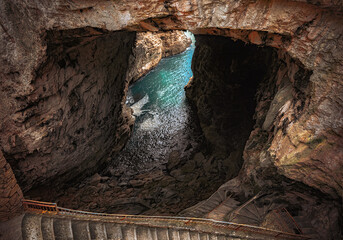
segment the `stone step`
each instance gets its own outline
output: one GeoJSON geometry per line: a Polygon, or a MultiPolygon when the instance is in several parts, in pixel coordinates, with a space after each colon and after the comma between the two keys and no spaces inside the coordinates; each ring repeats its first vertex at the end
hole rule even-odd
{"type": "Polygon", "coordinates": [[[141,226],[137,226],[136,231],[137,238],[138,240],[142,240],[149,239],[149,240],[153,239],[152,232],[151,234],[151,229],[148,227],[141,226]]]}
{"type": "Polygon", "coordinates": [[[158,236],[157,235],[157,229],[155,228],[150,228],[152,239],[153,240],[159,240],[158,236]]]}
{"type": "Polygon", "coordinates": [[[107,235],[105,225],[103,223],[99,222],[91,221],[93,222],[89,222],[89,227],[91,239],[98,240],[107,240],[107,235]]]}
{"type": "Polygon", "coordinates": [[[106,230],[107,234],[107,239],[115,240],[119,240],[123,239],[123,235],[122,231],[121,224],[111,223],[105,223],[106,230]]]}
{"type": "Polygon", "coordinates": [[[218,238],[216,234],[209,234],[209,240],[218,240],[218,238]]]}
{"type": "Polygon", "coordinates": [[[193,240],[200,240],[200,234],[197,232],[190,231],[190,239],[193,240]]]}
{"type": "Polygon", "coordinates": [[[239,202],[231,198],[227,198],[215,208],[210,212],[207,215],[208,218],[217,220],[224,221],[226,216],[232,211],[239,205],[239,202]]]}
{"type": "Polygon", "coordinates": [[[179,233],[180,239],[185,240],[191,240],[190,233],[188,230],[180,230],[179,233]]]}
{"type": "Polygon", "coordinates": [[[44,217],[44,215],[41,219],[41,225],[42,235],[44,240],[53,240],[55,239],[53,223],[53,218],[49,217],[44,217]]]}
{"type": "Polygon", "coordinates": [[[208,214],[216,208],[224,201],[227,199],[226,192],[220,189],[219,189],[206,200],[201,202],[194,206],[183,211],[182,211],[180,215],[184,216],[201,217],[207,217],[207,213],[208,214]]]}
{"type": "Polygon", "coordinates": [[[169,240],[178,240],[182,239],[180,237],[179,231],[175,229],[171,229],[169,228],[168,230],[169,240]]]}
{"type": "Polygon", "coordinates": [[[205,233],[200,233],[200,240],[209,240],[209,235],[205,233]]]}
{"type": "Polygon", "coordinates": [[[255,204],[249,204],[249,205],[242,209],[239,213],[240,215],[247,216],[254,219],[259,222],[262,220],[260,212],[262,211],[259,211],[255,204]]]}
{"type": "Polygon", "coordinates": [[[157,236],[158,240],[169,240],[169,236],[168,229],[166,228],[156,228],[157,236]]]}
{"type": "Polygon", "coordinates": [[[73,220],[72,225],[73,236],[75,240],[90,240],[91,238],[90,232],[89,225],[88,221],[74,221],[73,220]]]}
{"type": "Polygon", "coordinates": [[[123,240],[137,240],[136,230],[136,226],[132,225],[124,225],[120,228],[122,228],[123,238],[123,240]]]}
{"type": "Polygon", "coordinates": [[[246,224],[251,225],[258,226],[260,223],[257,219],[252,216],[248,216],[239,214],[236,214],[235,217],[230,219],[231,222],[242,224],[246,224]]]}
{"type": "Polygon", "coordinates": [[[35,239],[39,240],[43,239],[41,227],[41,216],[36,215],[32,214],[25,214],[22,221],[22,236],[23,240],[30,240],[35,239]]]}
{"type": "Polygon", "coordinates": [[[220,240],[226,240],[227,238],[223,235],[217,235],[217,239],[220,240]]]}
{"type": "Polygon", "coordinates": [[[53,226],[55,239],[62,240],[68,240],[73,239],[73,235],[72,228],[71,220],[67,219],[55,218],[53,221],[53,226]]]}

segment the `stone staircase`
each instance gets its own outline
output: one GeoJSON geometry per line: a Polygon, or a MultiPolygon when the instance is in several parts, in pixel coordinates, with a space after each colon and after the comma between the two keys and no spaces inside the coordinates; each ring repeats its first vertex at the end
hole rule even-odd
{"type": "Polygon", "coordinates": [[[301,229],[303,234],[309,237],[314,240],[319,239],[317,240],[323,239],[319,236],[321,235],[318,233],[316,228],[312,226],[311,222],[308,219],[308,217],[302,216],[295,216],[294,219],[297,223],[301,229]]]}
{"type": "Polygon", "coordinates": [[[273,224],[268,224],[268,228],[275,229],[286,232],[305,235],[310,239],[320,239],[320,236],[316,230],[312,225],[309,218],[305,216],[290,216],[280,211],[275,211],[275,210],[281,207],[271,201],[267,204],[257,204],[259,197],[263,194],[258,194],[245,203],[237,202],[231,193],[228,197],[228,192],[224,189],[220,189],[211,196],[211,197],[196,205],[181,212],[180,216],[189,216],[202,217],[222,221],[226,221],[241,224],[245,224],[255,226],[265,226],[266,217],[274,211],[278,213],[278,216],[274,215],[274,221],[278,226],[274,228],[273,224]]]}
{"type": "MultiPolygon", "coordinates": [[[[124,215],[86,212],[58,207],[55,203],[47,203],[28,200],[24,200],[23,204],[25,211],[22,221],[21,227],[22,231],[22,239],[26,240],[33,239],[37,240],[44,239],[68,240],[79,239],[101,239],[146,240],[201,240],[206,239],[225,240],[253,239],[257,240],[261,239],[309,239],[305,236],[250,225],[233,223],[203,218],[199,218],[159,216],[124,215]]],[[[224,213],[231,205],[237,203],[228,199],[217,206],[209,215],[222,218],[224,213]]]]}
{"type": "Polygon", "coordinates": [[[79,220],[68,218],[63,218],[48,216],[43,216],[35,214],[25,214],[22,224],[22,234],[23,240],[42,239],[66,239],[70,240],[105,239],[142,240],[150,239],[153,240],[207,240],[214,239],[218,240],[241,239],[254,239],[256,238],[247,236],[247,238],[233,237],[224,234],[214,233],[198,232],[186,229],[178,229],[146,226],[130,224],[122,224],[107,222],[103,222],[84,220],[79,220]]]}
{"type": "Polygon", "coordinates": [[[201,218],[203,217],[207,217],[213,219],[220,220],[224,220],[224,218],[227,214],[228,213],[238,206],[239,206],[240,203],[234,200],[231,196],[227,196],[227,192],[220,189],[219,189],[207,199],[197,204],[196,205],[185,210],[180,213],[181,216],[189,216],[201,218]]]}

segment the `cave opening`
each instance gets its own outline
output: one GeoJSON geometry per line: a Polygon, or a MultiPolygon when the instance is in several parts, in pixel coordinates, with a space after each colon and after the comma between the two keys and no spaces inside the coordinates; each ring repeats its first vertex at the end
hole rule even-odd
{"type": "MultiPolygon", "coordinates": [[[[36,122],[43,122],[48,129],[52,129],[47,140],[50,144],[45,154],[34,153],[18,164],[23,169],[32,158],[36,164],[31,173],[22,176],[17,168],[18,178],[27,196],[33,199],[56,202],[65,207],[99,212],[141,214],[175,214],[209,197],[224,183],[238,175],[243,163],[243,151],[253,127],[263,125],[262,138],[271,130],[275,114],[267,111],[278,89],[286,89],[286,97],[281,99],[282,106],[292,93],[289,89],[291,83],[287,77],[277,78],[277,72],[283,63],[279,58],[277,51],[269,47],[261,47],[225,37],[206,35],[196,35],[196,46],[168,59],[176,66],[171,74],[181,76],[184,85],[192,74],[189,69],[185,75],[177,70],[180,65],[192,65],[193,76],[184,89],[190,106],[174,112],[168,112],[166,118],[187,119],[186,129],[178,129],[171,139],[163,133],[166,129],[173,130],[173,122],[156,126],[159,110],[147,111],[144,107],[152,97],[128,87],[135,72],[142,76],[140,70],[145,63],[140,62],[147,54],[146,50],[135,50],[137,39],[143,39],[143,43],[152,48],[157,41],[147,32],[148,38],[138,38],[145,33],[119,32],[104,32],[98,29],[78,29],[67,31],[49,32],[47,37],[48,45],[48,57],[39,70],[34,83],[38,91],[28,99],[32,101],[43,96],[46,101],[38,103],[35,118],[27,118],[27,126],[36,127],[36,122]],[[140,140],[144,142],[143,147],[136,141],[119,162],[118,156],[127,150],[122,148],[131,144],[129,140],[134,123],[132,114],[138,118],[141,113],[143,118],[137,120],[136,125],[157,129],[152,142],[143,134],[140,140]],[[162,160],[158,166],[154,166],[154,150],[159,143],[162,147],[161,153],[156,154],[162,160]],[[142,158],[142,168],[138,167],[134,162],[142,158]],[[68,159],[62,170],[58,165],[68,159]],[[52,113],[50,119],[46,119],[46,112],[52,113]],[[263,121],[269,113],[270,122],[263,121]],[[53,155],[49,154],[53,148],[57,148],[53,155]],[[137,159],[130,162],[125,157],[137,159]],[[54,157],[55,162],[45,160],[54,157]],[[142,152],[134,151],[141,146],[142,152]],[[129,107],[131,99],[133,111],[129,107]],[[47,183],[54,187],[47,188],[47,183]]],[[[144,77],[161,78],[168,74],[158,66],[144,77]]],[[[162,104],[167,105],[179,98],[172,92],[170,98],[162,104]]],[[[153,87],[139,81],[136,86],[153,87]]],[[[161,87],[155,94],[162,94],[165,86],[161,87]]],[[[181,86],[177,92],[184,94],[181,86]]],[[[166,62],[162,59],[161,66],[166,62]]]]}
{"type": "MultiPolygon", "coordinates": [[[[164,169],[171,152],[182,152],[182,156],[187,154],[184,150],[188,145],[188,150],[196,148],[200,131],[193,112],[185,96],[184,87],[187,83],[192,75],[191,66],[191,61],[194,50],[194,42],[187,47],[184,47],[182,52],[171,56],[165,57],[152,69],[147,74],[131,84],[127,92],[126,104],[132,109],[135,122],[131,136],[124,148],[114,158],[112,162],[113,171],[114,171],[123,178],[129,178],[128,174],[133,175],[137,175],[151,170],[155,168],[160,168],[164,169]]],[[[182,158],[191,158],[191,151],[187,155],[182,158]]],[[[164,38],[169,37],[165,34],[164,38]]]]}
{"type": "MultiPolygon", "coordinates": [[[[153,97],[136,90],[129,84],[144,75],[161,79],[167,73],[156,64],[164,65],[162,46],[168,32],[157,33],[113,32],[90,28],[63,31],[50,31],[46,33],[47,55],[42,61],[31,84],[35,90],[29,95],[19,99],[22,105],[18,122],[25,124],[26,134],[34,134],[40,141],[24,146],[21,135],[11,140],[16,146],[3,153],[13,169],[26,198],[51,202],[67,208],[98,212],[155,215],[177,215],[208,218],[264,226],[274,208],[288,206],[292,214],[304,216],[314,209],[313,203],[306,200],[310,196],[318,200],[322,195],[277,173],[269,149],[275,136],[284,136],[289,125],[297,122],[309,104],[310,78],[312,73],[283,51],[263,45],[259,46],[229,37],[196,34],[196,47],[168,58],[176,67],[171,73],[184,81],[162,105],[173,105],[176,99],[183,99],[188,107],[167,113],[166,118],[186,119],[186,128],[174,128],[173,123],[155,125],[160,110],[143,109],[153,97]],[[136,116],[136,126],[141,125],[149,130],[156,129],[157,137],[152,143],[143,134],[141,139],[144,143],[140,153],[136,150],[140,144],[133,144],[129,151],[130,157],[146,158],[140,168],[133,161],[127,162],[124,154],[120,166],[119,156],[130,143],[134,120],[136,116]],[[249,207],[259,212],[258,218],[249,222],[244,216],[232,218],[229,211],[247,203],[267,184],[269,190],[249,207]],[[159,157],[163,160],[156,164],[152,161],[157,141],[163,148],[159,157]],[[178,129],[171,139],[162,132],[168,128],[172,130],[178,129]],[[178,66],[191,65],[191,71],[177,72],[178,66]],[[306,197],[297,197],[304,188],[307,192],[306,197]],[[154,69],[149,73],[145,70],[147,65],[154,69]],[[193,73],[183,92],[182,87],[193,73]],[[248,175],[239,175],[242,168],[248,175]],[[229,202],[231,208],[221,209],[229,202]],[[138,39],[141,45],[137,48],[138,39]],[[179,98],[176,92],[184,97],[179,98]]],[[[151,87],[148,82],[138,81],[136,87],[151,87]]],[[[168,90],[162,83],[155,96],[168,90]]],[[[330,201],[321,199],[321,208],[327,208],[330,201]]],[[[167,44],[169,53],[174,51],[167,44]]]]}
{"type": "MultiPolygon", "coordinates": [[[[50,4],[46,1],[14,1],[4,0],[1,4],[0,44],[2,48],[0,70],[0,222],[23,213],[22,209],[26,199],[54,202],[61,207],[96,212],[156,215],[190,216],[189,222],[196,218],[246,224],[275,230],[302,233],[314,239],[342,239],[343,153],[343,70],[342,1],[152,1],[56,1],[50,4]],[[168,115],[187,120],[188,128],[181,128],[172,139],[163,133],[168,130],[175,131],[175,124],[160,124],[160,110],[147,108],[153,97],[136,92],[129,84],[145,75],[169,54],[176,54],[175,43],[180,50],[185,38],[178,32],[188,29],[196,35],[197,43],[191,65],[193,75],[182,93],[188,103],[187,111],[174,111],[168,115]],[[136,151],[139,146],[132,145],[130,162],[124,156],[119,164],[119,157],[134,138],[134,129],[139,126],[159,133],[152,144],[147,134],[143,136],[142,152],[136,151]],[[302,230],[280,223],[277,216],[286,212],[302,230]],[[160,165],[152,163],[157,145],[166,146],[160,155],[160,165]],[[143,167],[136,165],[137,161],[144,158],[143,167]],[[139,102],[145,106],[136,108],[139,102]]],[[[44,217],[36,217],[31,224],[22,220],[15,232],[35,230],[38,235],[55,226],[44,217]]],[[[0,238],[13,239],[5,234],[10,228],[0,223],[0,238]]],[[[97,232],[100,224],[94,222],[87,225],[97,232]]],[[[69,227],[78,227],[67,216],[69,227]]],[[[168,90],[161,86],[160,95],[168,90]]],[[[244,232],[248,228],[244,227],[237,230],[244,232]]],[[[216,232],[214,225],[209,231],[216,232]]]]}
{"type": "MultiPolygon", "coordinates": [[[[198,35],[196,45],[197,50],[194,55],[192,67],[194,74],[194,80],[187,86],[186,91],[188,97],[197,107],[197,113],[201,123],[202,129],[206,138],[211,145],[211,150],[218,159],[228,159],[232,174],[230,177],[234,177],[238,172],[242,165],[243,161],[242,155],[246,143],[255,123],[256,116],[254,117],[257,102],[263,88],[269,84],[272,85],[274,80],[275,68],[279,63],[276,52],[272,47],[259,47],[256,45],[245,43],[239,40],[233,40],[227,37],[204,35],[198,35]]],[[[274,89],[267,89],[271,91],[272,96],[274,89]]]]}

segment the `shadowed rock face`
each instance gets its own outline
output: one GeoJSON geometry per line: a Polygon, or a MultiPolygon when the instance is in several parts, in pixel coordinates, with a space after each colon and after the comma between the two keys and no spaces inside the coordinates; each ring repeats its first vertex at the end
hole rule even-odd
{"type": "Polygon", "coordinates": [[[135,33],[105,33],[100,36],[87,37],[87,30],[76,30],[53,32],[47,32],[47,38],[48,44],[46,61],[37,70],[35,79],[30,83],[34,90],[29,94],[16,99],[20,104],[20,109],[12,116],[12,120],[18,125],[20,124],[25,130],[18,132],[10,137],[10,144],[4,152],[6,158],[12,166],[24,191],[33,186],[39,185],[50,179],[62,182],[95,167],[104,162],[112,149],[119,149],[123,146],[130,134],[130,128],[133,123],[130,114],[126,113],[127,109],[123,108],[124,92],[128,84],[126,71],[129,63],[130,50],[134,43],[135,33]],[[82,38],[74,37],[81,34],[82,38]]]}
{"type": "Polygon", "coordinates": [[[2,152],[0,152],[0,172],[1,176],[0,181],[0,222],[5,221],[16,216],[20,214],[22,210],[21,207],[21,201],[23,197],[23,194],[20,187],[17,182],[14,174],[9,164],[3,156],[2,152]]]}
{"type": "MultiPolygon", "coordinates": [[[[149,30],[188,29],[198,34],[207,34],[224,36],[261,46],[269,46],[279,49],[278,58],[282,64],[277,72],[279,79],[287,78],[291,85],[274,84],[264,92],[260,91],[255,116],[257,124],[250,136],[244,152],[244,166],[236,181],[246,182],[247,176],[251,175],[254,184],[263,185],[267,181],[254,177],[273,169],[270,179],[274,179],[280,174],[315,188],[338,200],[343,196],[342,162],[343,156],[343,86],[342,82],[343,68],[342,1],[336,1],[303,1],[156,1],[56,1],[52,3],[44,0],[29,1],[5,0],[0,3],[1,12],[0,45],[2,50],[0,60],[0,98],[2,103],[0,109],[0,137],[1,149],[14,170],[27,169],[26,174],[20,177],[21,187],[29,186],[35,182],[42,182],[46,176],[57,174],[50,170],[40,176],[33,174],[35,168],[53,170],[58,162],[53,156],[64,161],[65,167],[57,173],[68,179],[72,170],[89,168],[89,158],[103,159],[106,154],[99,145],[103,145],[109,150],[110,146],[121,146],[125,141],[119,141],[118,135],[127,138],[129,117],[118,106],[122,103],[126,77],[118,70],[129,64],[127,48],[133,44],[129,33],[109,33],[105,31],[130,30],[149,30]],[[71,32],[71,46],[64,44],[66,52],[59,50],[61,55],[49,55],[51,49],[46,39],[47,30],[64,30],[89,27],[102,29],[85,33],[71,32]],[[120,64],[114,64],[108,54],[110,50],[118,52],[120,64]],[[90,141],[88,146],[77,151],[72,150],[81,140],[90,141]],[[77,86],[78,78],[85,78],[90,71],[86,86],[77,86]],[[58,90],[57,86],[70,78],[69,73],[73,76],[69,85],[58,90]],[[63,134],[49,133],[51,125],[53,130],[64,129],[63,134]],[[108,69],[118,78],[109,78],[108,69]],[[42,136],[55,136],[52,141],[42,136]],[[82,134],[88,135],[90,139],[80,138],[82,134]],[[96,97],[96,90],[100,90],[100,96],[96,97]],[[81,112],[86,120],[79,119],[81,112]],[[35,156],[35,160],[30,159],[29,155],[35,156]],[[111,88],[118,83],[119,88],[111,88]],[[88,38],[89,42],[79,41],[88,38]],[[83,127],[85,132],[77,131],[83,127]],[[58,125],[61,118],[65,121],[58,125]],[[103,62],[99,63],[99,54],[103,62]],[[264,142],[257,147],[253,145],[264,142]],[[120,90],[122,95],[116,95],[120,90]]],[[[67,36],[61,36],[64,43],[67,36]]]]}
{"type": "Polygon", "coordinates": [[[138,33],[137,40],[134,32],[105,32],[90,28],[86,29],[59,31],[48,31],[46,39],[48,43],[46,60],[39,68],[36,73],[36,77],[32,82],[33,92],[16,100],[21,101],[21,108],[13,115],[15,123],[24,125],[25,130],[10,137],[11,145],[5,152],[6,158],[15,170],[18,180],[24,191],[36,186],[43,184],[50,180],[61,182],[71,179],[79,174],[85,175],[103,163],[112,151],[118,151],[123,147],[129,137],[133,121],[130,110],[124,105],[127,87],[131,79],[135,80],[141,75],[153,68],[163,56],[170,55],[170,50],[175,44],[179,44],[174,51],[179,52],[186,49],[191,42],[181,31],[154,34],[150,33],[138,33]],[[143,69],[141,62],[148,64],[143,69]],[[163,45],[168,45],[165,52],[163,45]],[[150,46],[144,43],[151,41],[150,46]],[[160,43],[153,46],[156,41],[160,43]],[[132,55],[132,49],[136,54],[132,55]]]}
{"type": "Polygon", "coordinates": [[[226,159],[232,164],[231,171],[231,176],[236,176],[243,162],[242,154],[246,142],[254,125],[253,116],[255,111],[256,103],[255,96],[260,83],[267,79],[274,78],[273,66],[279,64],[276,52],[271,48],[259,48],[253,44],[246,45],[240,41],[234,42],[228,38],[216,36],[196,35],[196,49],[194,55],[192,64],[194,77],[188,84],[186,88],[187,97],[192,100],[197,109],[202,129],[206,138],[212,146],[212,152],[219,159],[226,159]]]}

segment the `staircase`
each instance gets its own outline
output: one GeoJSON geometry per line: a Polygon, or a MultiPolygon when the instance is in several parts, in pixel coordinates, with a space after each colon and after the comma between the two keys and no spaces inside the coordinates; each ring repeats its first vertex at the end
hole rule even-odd
{"type": "Polygon", "coordinates": [[[217,240],[262,239],[309,239],[304,236],[277,231],[259,227],[206,219],[181,217],[125,215],[95,213],[79,211],[57,207],[56,204],[27,201],[23,204],[26,212],[22,221],[22,240],[41,239],[71,240],[76,239],[102,239],[145,240],[149,239],[154,240],[209,240],[213,239],[217,240]]]}
{"type": "Polygon", "coordinates": [[[321,239],[320,234],[316,231],[320,229],[318,229],[314,228],[309,220],[309,218],[304,216],[298,216],[294,217],[294,219],[297,223],[301,229],[303,234],[307,236],[311,238],[309,239],[321,239]]]}
{"type": "MultiPolygon", "coordinates": [[[[215,239],[219,240],[234,239],[227,235],[218,233],[202,233],[186,229],[154,227],[131,224],[122,224],[107,222],[102,222],[83,220],[78,220],[67,218],[48,217],[34,214],[25,214],[22,225],[22,231],[23,240],[42,239],[66,239],[71,240],[112,239],[135,240],[144,240],[148,239],[155,240],[198,240],[207,239],[205,240],[215,239]]],[[[252,237],[247,238],[234,238],[237,239],[255,239],[252,237]]]]}
{"type": "Polygon", "coordinates": [[[227,196],[227,192],[225,190],[219,189],[207,199],[197,204],[196,205],[185,210],[180,213],[181,216],[189,216],[201,218],[204,217],[213,219],[218,220],[224,220],[225,216],[231,211],[239,205],[240,203],[231,198],[231,196],[227,196]]]}
{"type": "MultiPolygon", "coordinates": [[[[299,234],[307,236],[310,239],[320,239],[320,235],[311,224],[308,216],[298,216],[292,217],[287,210],[283,210],[271,201],[267,204],[257,204],[258,199],[261,194],[258,194],[245,203],[243,204],[235,200],[233,195],[228,195],[224,188],[217,190],[211,197],[190,208],[187,209],[180,213],[181,216],[189,216],[202,217],[222,221],[226,221],[241,224],[245,224],[255,226],[263,226],[266,216],[273,212],[275,216],[274,220],[276,225],[278,225],[278,229],[285,232],[299,234]]],[[[272,226],[268,225],[269,228],[276,229],[272,226]]]]}

